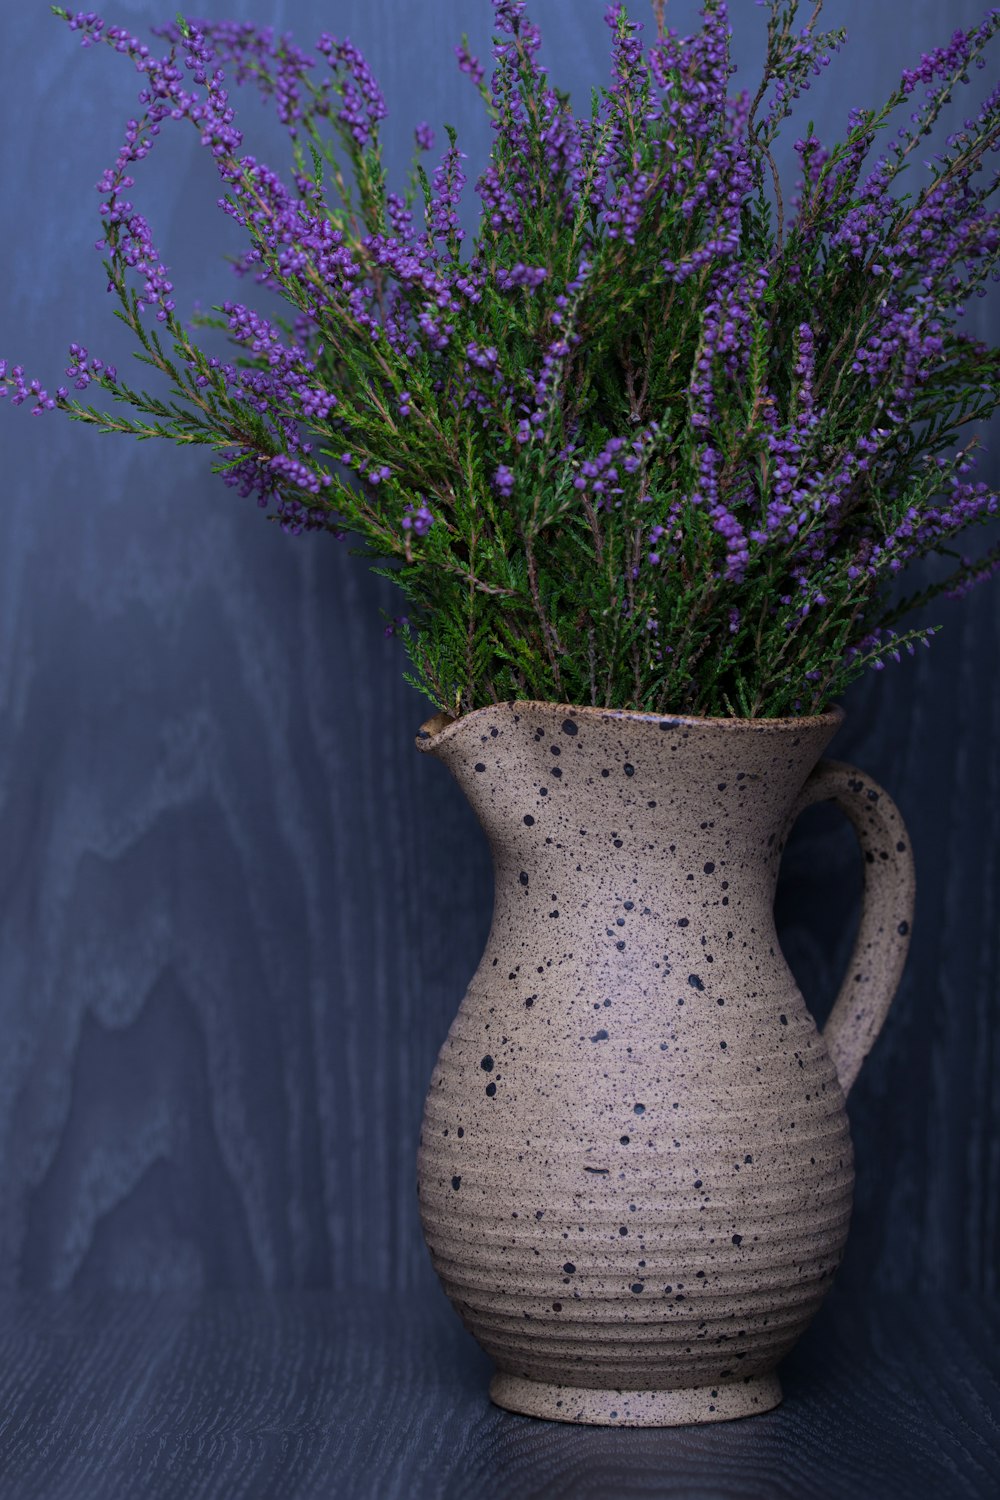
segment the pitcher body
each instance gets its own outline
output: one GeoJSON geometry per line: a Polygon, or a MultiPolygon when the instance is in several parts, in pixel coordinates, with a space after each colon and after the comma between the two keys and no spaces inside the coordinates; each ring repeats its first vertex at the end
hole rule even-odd
{"type": "MultiPolygon", "coordinates": [[[[515,702],[481,710],[451,725],[427,725],[425,743],[456,773],[490,840],[495,866],[495,913],[487,946],[438,1057],[425,1106],[419,1162],[420,1215],[435,1268],[463,1321],[497,1364],[492,1398],[511,1409],[565,1420],[639,1425],[715,1420],[767,1409],[781,1398],[774,1370],[815,1313],[842,1256],[851,1209],[853,1166],[842,1079],[780,951],[773,922],[774,893],[784,834],[839,716],[760,722],[678,719],[515,702]]],[[[844,1032],[856,1043],[866,1010],[904,949],[910,920],[904,880],[885,885],[886,865],[899,877],[903,850],[876,851],[883,882],[875,925],[895,927],[895,943],[869,938],[865,970],[839,1002],[844,1032]]],[[[883,793],[858,810],[868,842],[901,844],[883,793]]]]}

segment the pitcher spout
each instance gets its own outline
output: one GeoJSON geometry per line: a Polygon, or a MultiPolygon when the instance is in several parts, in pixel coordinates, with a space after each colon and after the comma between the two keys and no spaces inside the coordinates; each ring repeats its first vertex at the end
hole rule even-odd
{"type": "Polygon", "coordinates": [[[496,758],[487,754],[486,744],[498,749],[504,730],[520,722],[519,704],[487,705],[457,717],[445,711],[435,714],[421,725],[415,740],[418,749],[440,761],[458,783],[489,835],[491,831],[492,776],[484,776],[489,761],[490,771],[497,771],[496,758]],[[495,722],[499,712],[502,728],[495,722]]]}
{"type": "Polygon", "coordinates": [[[443,732],[458,721],[455,717],[444,711],[440,711],[422,724],[419,729],[415,741],[417,748],[426,753],[438,754],[441,747],[441,737],[443,732]]]}

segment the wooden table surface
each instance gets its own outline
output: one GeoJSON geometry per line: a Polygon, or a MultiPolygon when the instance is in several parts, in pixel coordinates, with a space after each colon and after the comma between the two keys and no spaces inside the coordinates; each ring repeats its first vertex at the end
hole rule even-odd
{"type": "Polygon", "coordinates": [[[10,1298],[0,1304],[0,1489],[3,1500],[274,1500],[502,1500],[826,1500],[953,1500],[1000,1495],[1000,1305],[971,1298],[873,1299],[868,1311],[836,1289],[784,1370],[785,1402],[774,1413],[710,1427],[654,1430],[581,1428],[514,1416],[491,1405],[486,1394],[490,1366],[431,1283],[409,1300],[367,1293],[108,1295],[10,1298]]]}

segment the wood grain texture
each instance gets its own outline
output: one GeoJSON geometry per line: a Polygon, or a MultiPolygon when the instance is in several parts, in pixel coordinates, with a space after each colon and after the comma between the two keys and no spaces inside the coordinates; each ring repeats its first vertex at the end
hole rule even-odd
{"type": "MultiPolygon", "coordinates": [[[[433,1060],[482,947],[492,898],[486,845],[455,785],[411,748],[425,705],[400,679],[401,655],[377,616],[394,597],[329,538],[284,538],[187,455],[103,440],[70,425],[0,408],[5,477],[0,546],[0,1287],[87,1293],[369,1285],[396,1290],[428,1285],[413,1184],[418,1121],[433,1060]]],[[[1000,975],[999,596],[985,592],[935,613],[949,625],[932,650],[850,693],[848,722],[831,749],[885,784],[910,822],[919,872],[913,957],[898,1002],[850,1100],[860,1183],[843,1280],[873,1298],[906,1287],[1000,1288],[1000,1104],[996,1085],[1000,975]]],[[[79,51],[40,5],[0,18],[0,80],[9,126],[0,138],[6,216],[0,242],[0,351],[57,385],[72,337],[123,366],[128,356],[102,288],[93,184],[114,153],[137,86],[119,58],[79,51]]],[[[489,139],[474,92],[453,66],[449,48],[464,26],[484,51],[489,8],[426,0],[418,22],[398,0],[250,0],[202,0],[202,13],[257,18],[311,37],[328,25],[365,47],[392,100],[390,163],[402,166],[415,120],[456,123],[473,170],[489,139]]],[[[840,982],[860,880],[852,837],[831,813],[804,816],[787,856],[778,907],[786,946],[805,994],[822,1011],[840,982]]],[[[846,103],[885,94],[904,41],[909,58],[981,14],[980,0],[828,1],[829,18],[854,30],[851,58],[819,80],[808,105],[822,133],[840,127],[846,103]]],[[[203,153],[180,137],[165,139],[135,195],[153,219],[184,305],[221,300],[232,284],[219,255],[235,246],[213,205],[218,189],[203,153]]],[[[604,0],[535,0],[557,80],[581,95],[605,74],[604,0]]],[[[115,0],[113,17],[138,28],[173,11],[158,0],[115,0]]],[[[277,132],[262,115],[259,154],[281,161],[277,132]]],[[[671,0],[674,25],[690,24],[694,0],[671,0]]],[[[739,59],[753,67],[740,9],[739,59]]],[[[271,1360],[266,1326],[248,1335],[271,1360]]],[[[505,1462],[499,1435],[486,1462],[505,1462]]],[[[152,1329],[136,1346],[154,1353],[152,1329]]]]}
{"type": "Polygon", "coordinates": [[[815,1494],[826,1500],[986,1500],[1000,1488],[997,1345],[1000,1311],[996,1304],[957,1296],[923,1303],[888,1296],[869,1311],[836,1292],[783,1372],[785,1403],[772,1413],[708,1428],[660,1429],[574,1428],[502,1412],[487,1401],[488,1363],[432,1287],[426,1298],[318,1292],[29,1296],[0,1303],[0,1494],[28,1500],[388,1500],[670,1500],[797,1500],[815,1494]]]}

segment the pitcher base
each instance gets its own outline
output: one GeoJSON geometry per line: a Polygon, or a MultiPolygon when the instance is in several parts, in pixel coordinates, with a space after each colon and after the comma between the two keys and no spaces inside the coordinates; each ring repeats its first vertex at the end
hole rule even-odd
{"type": "Polygon", "coordinates": [[[666,1390],[622,1390],[585,1388],[542,1382],[498,1371],[492,1379],[489,1392],[492,1402],[509,1411],[546,1419],[580,1424],[643,1427],[668,1427],[730,1420],[771,1410],[781,1402],[782,1394],[778,1377],[772,1373],[720,1385],[666,1390]]]}

